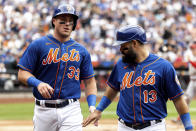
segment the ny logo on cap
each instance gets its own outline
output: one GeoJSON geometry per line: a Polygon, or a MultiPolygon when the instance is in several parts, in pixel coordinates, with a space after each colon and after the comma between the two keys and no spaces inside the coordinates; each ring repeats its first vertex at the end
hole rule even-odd
{"type": "Polygon", "coordinates": [[[71,10],[71,6],[67,5],[67,11],[69,12],[71,10]]]}

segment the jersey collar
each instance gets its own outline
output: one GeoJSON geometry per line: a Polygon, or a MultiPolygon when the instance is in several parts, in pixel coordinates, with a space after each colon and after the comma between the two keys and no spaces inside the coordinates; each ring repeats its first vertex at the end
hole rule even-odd
{"type": "MultiPolygon", "coordinates": [[[[62,44],[61,42],[54,38],[52,34],[50,34],[46,36],[48,37],[48,38],[55,42],[59,44],[62,44]]],[[[71,43],[75,42],[71,37],[70,40],[67,41],[63,43],[64,44],[73,44],[71,43]]]]}

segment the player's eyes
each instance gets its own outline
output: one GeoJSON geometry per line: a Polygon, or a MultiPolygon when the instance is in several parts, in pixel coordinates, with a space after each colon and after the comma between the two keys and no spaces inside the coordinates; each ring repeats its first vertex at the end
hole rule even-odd
{"type": "Polygon", "coordinates": [[[64,24],[73,25],[73,21],[60,21],[59,24],[64,24]]]}
{"type": "Polygon", "coordinates": [[[59,22],[59,24],[65,24],[65,22],[59,22]]]}

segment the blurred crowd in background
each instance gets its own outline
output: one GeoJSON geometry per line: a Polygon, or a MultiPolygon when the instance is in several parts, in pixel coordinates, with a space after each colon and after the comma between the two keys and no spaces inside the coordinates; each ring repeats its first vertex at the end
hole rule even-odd
{"type": "Polygon", "coordinates": [[[68,3],[73,5],[79,13],[79,20],[76,29],[72,34],[72,38],[85,46],[90,52],[94,67],[109,67],[113,66],[120,56],[119,47],[113,47],[112,45],[115,41],[115,32],[120,26],[138,24],[146,30],[149,47],[153,53],[157,54],[164,58],[168,59],[176,68],[187,68],[187,64],[184,60],[184,54],[190,50],[189,47],[192,42],[196,39],[196,0],[0,0],[1,5],[0,6],[0,72],[5,72],[8,70],[17,69],[16,64],[26,48],[33,40],[52,32],[51,19],[55,7],[61,3],[68,3]]]}

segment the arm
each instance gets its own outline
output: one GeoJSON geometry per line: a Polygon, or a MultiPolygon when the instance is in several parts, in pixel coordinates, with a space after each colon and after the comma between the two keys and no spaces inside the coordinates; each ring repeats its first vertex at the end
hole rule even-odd
{"type": "Polygon", "coordinates": [[[23,84],[28,85],[27,81],[29,77],[34,77],[31,73],[20,68],[19,67],[18,76],[18,80],[23,83],[23,84]]]}
{"type": "Polygon", "coordinates": [[[83,127],[85,127],[90,124],[90,123],[94,121],[94,124],[97,125],[99,124],[95,124],[99,122],[98,121],[101,117],[102,111],[109,106],[109,105],[113,100],[116,96],[118,92],[119,91],[114,90],[113,88],[107,87],[103,97],[102,98],[97,108],[93,113],[89,115],[85,121],[83,123],[83,127]]]}
{"type": "Polygon", "coordinates": [[[87,79],[84,80],[84,82],[86,87],[85,94],[86,96],[93,95],[91,94],[97,95],[97,91],[96,82],[94,77],[87,79]]]}
{"type": "Polygon", "coordinates": [[[185,130],[187,131],[193,131],[193,129],[191,129],[192,123],[191,124],[191,119],[188,117],[190,116],[188,107],[183,95],[181,96],[180,96],[177,98],[173,100],[173,102],[177,111],[180,116],[184,126],[186,129],[187,127],[189,128],[185,130]]]}
{"type": "Polygon", "coordinates": [[[96,82],[94,77],[93,77],[89,79],[85,79],[84,81],[86,88],[85,93],[89,107],[89,111],[92,112],[94,112],[95,108],[96,101],[97,91],[96,82]]]}
{"type": "Polygon", "coordinates": [[[107,87],[105,92],[104,95],[105,96],[111,100],[112,102],[116,96],[118,92],[118,91],[110,87],[107,87]]]}
{"type": "Polygon", "coordinates": [[[51,98],[51,95],[49,94],[53,94],[54,90],[50,85],[39,80],[35,78],[35,76],[29,72],[24,70],[20,68],[18,72],[18,80],[21,82],[26,85],[32,86],[38,89],[39,93],[45,98],[51,98]]]}

